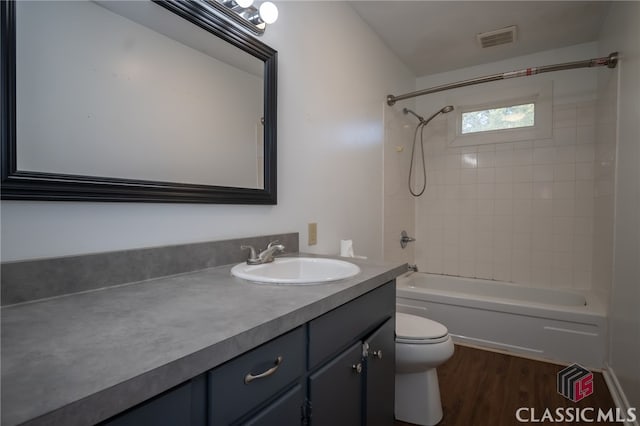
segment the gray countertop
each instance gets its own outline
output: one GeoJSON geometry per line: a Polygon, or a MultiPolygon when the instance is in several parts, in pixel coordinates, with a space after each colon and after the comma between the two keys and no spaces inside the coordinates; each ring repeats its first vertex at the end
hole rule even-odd
{"type": "Polygon", "coordinates": [[[324,284],[301,286],[283,286],[251,283],[230,276],[230,265],[146,281],[2,308],[2,398],[2,425],[89,425],[105,419],[185,381],[298,326],[387,282],[406,271],[406,265],[354,260],[362,270],[353,278],[324,284]]]}

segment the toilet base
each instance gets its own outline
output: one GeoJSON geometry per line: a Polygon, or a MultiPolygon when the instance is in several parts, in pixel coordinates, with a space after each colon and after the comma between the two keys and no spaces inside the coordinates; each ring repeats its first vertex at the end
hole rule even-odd
{"type": "Polygon", "coordinates": [[[436,425],[442,419],[443,414],[440,396],[438,379],[436,369],[433,368],[423,372],[407,374],[395,374],[395,416],[397,420],[419,425],[430,426],[436,425]]]}

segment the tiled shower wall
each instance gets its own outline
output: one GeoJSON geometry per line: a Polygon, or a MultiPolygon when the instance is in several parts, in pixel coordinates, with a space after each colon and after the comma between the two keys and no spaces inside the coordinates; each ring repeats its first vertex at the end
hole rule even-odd
{"type": "Polygon", "coordinates": [[[416,201],[416,235],[415,260],[422,271],[452,275],[499,280],[544,287],[559,287],[590,288],[592,279],[594,202],[595,115],[596,105],[594,101],[553,105],[553,138],[547,139],[486,145],[464,148],[448,148],[446,141],[446,120],[441,117],[433,121],[424,134],[429,186],[425,194],[416,201]]]}
{"type": "Polygon", "coordinates": [[[594,206],[593,267],[592,276],[593,290],[608,299],[612,284],[613,268],[614,222],[615,165],[616,161],[616,142],[617,101],[618,74],[614,72],[599,72],[598,97],[596,105],[596,130],[594,176],[594,206]]]}

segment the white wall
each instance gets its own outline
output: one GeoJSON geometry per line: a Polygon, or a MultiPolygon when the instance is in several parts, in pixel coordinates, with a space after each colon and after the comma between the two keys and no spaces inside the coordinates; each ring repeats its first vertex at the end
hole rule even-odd
{"type": "MultiPolygon", "coordinates": [[[[426,193],[416,203],[416,261],[421,269],[430,272],[499,280],[544,287],[571,287],[585,289],[591,288],[594,177],[596,72],[583,69],[545,74],[534,77],[502,81],[425,96],[415,101],[418,113],[427,116],[447,105],[458,105],[457,100],[473,91],[478,95],[502,92],[508,99],[514,89],[537,82],[553,82],[553,134],[550,138],[458,148],[447,146],[447,120],[455,120],[453,113],[436,118],[425,132],[430,185],[426,193]]],[[[471,78],[530,67],[585,59],[597,56],[596,43],[589,43],[419,78],[417,88],[425,88],[471,78]]]]}
{"type": "MultiPolygon", "coordinates": [[[[640,79],[640,45],[640,2],[615,2],[601,31],[600,52],[605,55],[612,51],[620,51],[621,61],[615,77],[600,78],[600,91],[609,98],[613,90],[617,99],[617,144],[615,190],[615,233],[612,294],[609,313],[610,343],[609,364],[620,384],[630,406],[640,407],[640,303],[640,79]],[[617,85],[611,85],[611,78],[617,85]]],[[[603,135],[610,136],[612,132],[606,131],[603,135]]]]}
{"type": "Polygon", "coordinates": [[[340,239],[353,238],[356,254],[382,259],[383,199],[383,110],[387,93],[402,93],[413,89],[414,77],[346,4],[334,2],[280,2],[278,6],[280,13],[277,23],[269,27],[263,40],[278,50],[279,69],[278,128],[278,206],[181,205],[177,204],[45,202],[2,201],[2,257],[3,261],[222,239],[282,232],[301,232],[301,251],[324,253],[338,253],[340,239]],[[318,222],[318,246],[306,246],[306,226],[308,222],[318,222]]]}
{"type": "MultiPolygon", "coordinates": [[[[384,167],[384,259],[388,261],[406,262],[411,264],[415,264],[415,243],[410,243],[403,249],[400,244],[401,232],[405,230],[410,237],[415,236],[415,200],[408,190],[409,167],[411,160],[412,143],[415,128],[418,121],[412,116],[403,114],[402,110],[405,106],[415,110],[414,102],[404,102],[392,107],[387,106],[384,110],[385,124],[384,167]]],[[[422,174],[421,170],[415,169],[414,173],[422,174]]],[[[419,187],[414,187],[414,191],[419,191],[419,187]]]]}

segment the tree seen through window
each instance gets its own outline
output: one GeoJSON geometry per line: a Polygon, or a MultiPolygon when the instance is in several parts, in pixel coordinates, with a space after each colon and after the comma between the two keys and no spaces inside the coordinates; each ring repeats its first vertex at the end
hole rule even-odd
{"type": "Polygon", "coordinates": [[[483,110],[473,111],[462,113],[462,125],[461,134],[508,129],[526,127],[534,125],[535,111],[535,103],[516,105],[505,107],[483,110]]]}

